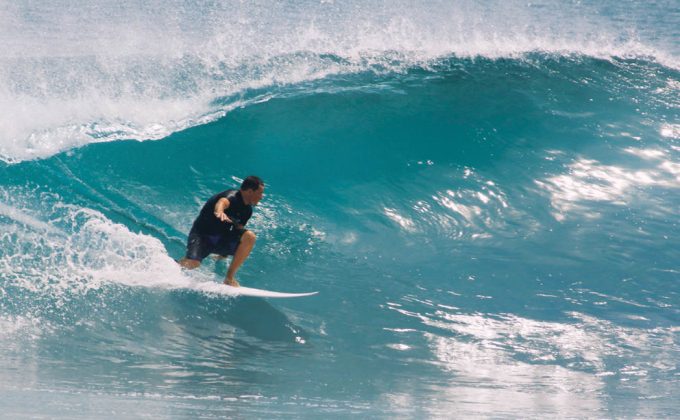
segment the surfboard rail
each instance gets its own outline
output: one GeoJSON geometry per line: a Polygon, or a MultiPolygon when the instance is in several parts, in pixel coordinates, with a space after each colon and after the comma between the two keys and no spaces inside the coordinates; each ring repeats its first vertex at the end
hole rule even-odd
{"type": "Polygon", "coordinates": [[[318,294],[317,292],[291,293],[252,288],[243,286],[237,287],[226,285],[222,285],[225,290],[227,295],[240,296],[246,296],[270,298],[290,298],[310,296],[318,294]]]}

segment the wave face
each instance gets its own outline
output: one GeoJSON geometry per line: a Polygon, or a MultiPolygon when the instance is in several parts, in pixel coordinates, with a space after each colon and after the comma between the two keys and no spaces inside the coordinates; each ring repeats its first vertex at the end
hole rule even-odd
{"type": "Polygon", "coordinates": [[[5,5],[0,16],[0,38],[5,46],[0,68],[0,142],[0,401],[9,417],[102,417],[114,412],[125,417],[323,416],[494,417],[667,417],[677,415],[679,343],[680,73],[678,66],[678,10],[674,2],[502,2],[276,3],[263,2],[206,4],[130,2],[74,7],[71,2],[5,5]],[[232,298],[219,287],[227,266],[209,259],[199,270],[184,272],[172,260],[183,256],[185,237],[202,203],[215,192],[234,187],[249,173],[264,177],[268,188],[249,225],[259,238],[239,277],[246,286],[291,292],[319,290],[318,296],[286,300],[232,298]]]}

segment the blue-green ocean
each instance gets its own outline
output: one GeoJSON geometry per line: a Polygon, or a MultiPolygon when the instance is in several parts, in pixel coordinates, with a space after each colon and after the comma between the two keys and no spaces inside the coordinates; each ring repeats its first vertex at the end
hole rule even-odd
{"type": "Polygon", "coordinates": [[[120,1],[0,1],[0,418],[503,418],[508,417],[651,418],[680,417],[680,5],[677,0],[395,1],[259,1],[124,0],[120,1]],[[319,291],[317,296],[294,299],[234,298],[221,288],[227,265],[209,258],[198,270],[184,271],[173,261],[184,256],[186,236],[202,204],[214,193],[237,186],[248,174],[263,177],[267,189],[249,224],[258,242],[239,274],[241,285],[285,292],[319,291]]]}

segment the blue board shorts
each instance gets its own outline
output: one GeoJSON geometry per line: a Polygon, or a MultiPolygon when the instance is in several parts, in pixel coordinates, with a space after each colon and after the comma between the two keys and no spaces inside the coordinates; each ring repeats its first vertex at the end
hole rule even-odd
{"type": "Polygon", "coordinates": [[[187,244],[186,259],[201,261],[210,254],[217,254],[224,257],[230,255],[234,255],[239,244],[242,236],[245,230],[235,231],[226,235],[202,235],[191,231],[188,237],[187,244]]]}

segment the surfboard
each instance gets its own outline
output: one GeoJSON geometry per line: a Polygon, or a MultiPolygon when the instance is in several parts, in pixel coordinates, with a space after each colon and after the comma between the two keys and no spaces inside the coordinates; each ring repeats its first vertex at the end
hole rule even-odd
{"type": "Polygon", "coordinates": [[[261,289],[252,288],[240,286],[241,287],[235,287],[227,285],[221,285],[222,289],[226,289],[226,294],[237,296],[247,296],[271,298],[289,298],[302,297],[315,295],[319,292],[293,293],[289,293],[272,291],[261,289]]]}

